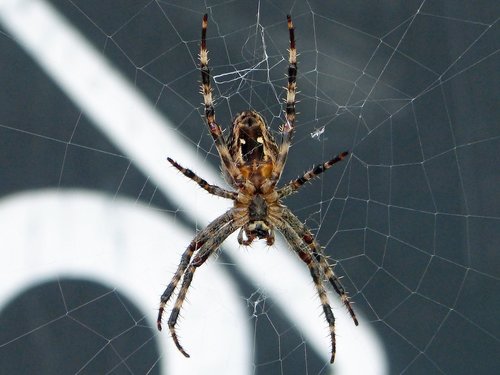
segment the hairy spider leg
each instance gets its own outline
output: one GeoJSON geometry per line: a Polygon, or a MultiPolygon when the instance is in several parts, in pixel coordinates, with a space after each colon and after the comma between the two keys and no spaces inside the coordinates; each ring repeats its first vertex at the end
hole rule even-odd
{"type": "Polygon", "coordinates": [[[309,270],[314,283],[322,305],[325,317],[330,329],[330,334],[332,350],[331,354],[330,363],[334,362],[336,351],[335,324],[335,318],[330,305],[329,302],[326,290],[323,283],[323,273],[322,268],[307,245],[292,227],[285,220],[279,220],[276,224],[278,228],[294,251],[307,266],[309,270]]]}
{"type": "Polygon", "coordinates": [[[273,185],[277,183],[280,177],[284,167],[292,140],[295,128],[295,122],[296,113],[295,111],[296,95],[297,63],[297,56],[294,31],[294,26],[290,15],[287,16],[290,44],[289,53],[288,78],[286,104],[285,115],[286,113],[286,122],[281,126],[282,138],[279,149],[278,157],[274,166],[271,178],[273,185]]]}
{"type": "Polygon", "coordinates": [[[211,236],[200,249],[196,256],[192,260],[184,273],[181,287],[168,321],[168,326],[174,342],[179,351],[186,357],[190,357],[180,343],[175,328],[179,314],[193,278],[195,270],[199,267],[216,251],[229,235],[233,233],[239,226],[231,220],[227,225],[220,229],[219,233],[215,236],[211,236]]]}
{"type": "Polygon", "coordinates": [[[181,257],[181,260],[177,269],[169,284],[161,296],[159,311],[157,319],[157,326],[158,330],[162,331],[162,316],[166,305],[171,297],[190,262],[194,252],[202,248],[209,238],[213,237],[229,222],[234,218],[233,210],[229,210],[209,224],[206,228],[199,232],[191,242],[181,257]]]}
{"type": "Polygon", "coordinates": [[[315,258],[322,268],[324,274],[329,281],[333,288],[340,297],[341,301],[347,309],[355,325],[358,326],[358,321],[355,314],[346,291],[339,279],[335,274],[332,267],[328,264],[327,257],[325,256],[321,247],[315,239],[308,227],[304,224],[287,208],[283,208],[283,218],[290,224],[292,228],[303,240],[308,246],[315,258]]]}
{"type": "Polygon", "coordinates": [[[312,179],[316,177],[330,168],[335,164],[340,161],[341,161],[348,155],[348,151],[344,151],[336,156],[330,160],[320,164],[314,166],[300,177],[296,179],[289,182],[289,183],[278,190],[278,194],[281,199],[295,192],[303,186],[307,182],[312,179]]]}
{"type": "Polygon", "coordinates": [[[199,57],[202,82],[201,87],[201,91],[204,100],[205,114],[205,119],[210,132],[221,159],[223,166],[227,170],[233,181],[234,187],[241,187],[243,179],[240,171],[235,164],[230,154],[220,126],[216,123],[215,116],[215,112],[213,103],[210,72],[208,64],[208,52],[206,46],[206,37],[208,21],[208,15],[205,14],[202,21],[202,29],[200,53],[199,57]]]}
{"type": "Polygon", "coordinates": [[[207,181],[198,176],[191,170],[183,167],[171,158],[167,157],[167,160],[177,169],[184,175],[198,184],[198,185],[209,193],[220,197],[235,200],[238,194],[235,192],[229,191],[219,187],[219,186],[209,184],[207,181]]]}

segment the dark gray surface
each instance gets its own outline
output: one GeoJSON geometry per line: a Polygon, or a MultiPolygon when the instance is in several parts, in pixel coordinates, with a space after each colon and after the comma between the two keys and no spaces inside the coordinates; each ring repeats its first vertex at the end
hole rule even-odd
{"type": "MultiPolygon", "coordinates": [[[[297,135],[282,180],[287,181],[312,165],[348,148],[352,159],[328,172],[323,178],[286,202],[316,231],[329,256],[340,261],[338,269],[358,308],[364,312],[387,346],[391,374],[492,374],[498,366],[500,328],[498,324],[500,203],[500,133],[498,101],[499,35],[497,2],[442,1],[368,2],[260,2],[259,25],[264,28],[267,56],[273,69],[253,72],[247,80],[215,85],[217,118],[226,127],[235,113],[250,106],[263,113],[275,131],[283,117],[275,92],[282,96],[287,52],[286,13],[291,13],[295,21],[299,54],[299,111],[297,135]],[[318,140],[309,134],[325,125],[325,130],[318,140]]],[[[5,32],[0,35],[0,198],[17,192],[50,187],[91,189],[121,195],[149,202],[157,209],[177,210],[177,203],[157,194],[134,164],[122,180],[129,162],[87,119],[5,32]]],[[[201,2],[97,1],[52,1],[55,6],[158,107],[202,153],[209,152],[208,162],[217,164],[216,155],[200,117],[199,74],[196,68],[201,15],[207,10],[201,2]]],[[[252,67],[263,57],[261,29],[256,28],[257,8],[253,1],[206,2],[210,16],[209,40],[210,62],[215,75],[252,67]]],[[[286,346],[295,347],[302,340],[278,310],[271,308],[257,324],[255,373],[320,374],[323,365],[312,350],[305,360],[303,349],[288,355],[286,346]],[[279,353],[275,334],[265,325],[271,320],[292,328],[279,353]]],[[[51,348],[17,349],[8,341],[27,325],[38,327],[33,313],[18,320],[9,313],[19,308],[22,295],[1,313],[0,368],[15,358],[49,356],[51,348]]],[[[233,272],[245,300],[257,289],[233,272]]],[[[111,360],[95,373],[105,373],[114,367],[111,360]]],[[[153,344],[143,358],[157,357],[153,344]]],[[[34,341],[43,330],[29,334],[34,341]]]]}

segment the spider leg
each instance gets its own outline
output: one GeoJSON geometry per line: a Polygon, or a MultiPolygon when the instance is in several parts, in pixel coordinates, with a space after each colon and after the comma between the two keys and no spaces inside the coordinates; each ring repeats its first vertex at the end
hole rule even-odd
{"type": "Polygon", "coordinates": [[[324,172],[330,168],[336,163],[343,160],[349,153],[345,151],[336,156],[332,159],[328,161],[321,164],[315,166],[300,177],[296,179],[289,182],[289,183],[278,190],[278,194],[280,198],[285,197],[295,192],[302,187],[305,183],[319,175],[324,172]]]}
{"type": "Polygon", "coordinates": [[[175,328],[182,305],[185,299],[196,269],[202,265],[220,246],[229,235],[235,231],[238,227],[234,222],[230,222],[218,232],[216,236],[210,237],[200,249],[196,256],[194,257],[185,271],[183,277],[182,285],[169,318],[168,323],[169,329],[174,342],[179,351],[186,357],[190,356],[183,348],[179,341],[175,328]]]}
{"type": "Polygon", "coordinates": [[[198,176],[191,170],[183,167],[172,159],[167,156],[167,160],[177,169],[183,174],[187,177],[195,182],[202,188],[211,194],[221,197],[234,200],[238,197],[236,192],[229,191],[214,185],[209,184],[207,181],[198,176]]]}
{"type": "Polygon", "coordinates": [[[345,289],[329,264],[320,246],[306,225],[301,222],[289,209],[284,208],[283,213],[283,218],[288,222],[291,227],[302,239],[309,248],[316,260],[320,265],[324,274],[329,281],[333,288],[340,297],[341,301],[347,309],[352,319],[356,326],[358,325],[358,321],[350,302],[349,298],[345,289]]]}
{"type": "Polygon", "coordinates": [[[205,14],[202,21],[202,29],[200,53],[199,57],[202,82],[201,91],[204,101],[206,123],[208,127],[217,149],[224,167],[231,176],[236,186],[240,186],[243,180],[240,170],[236,166],[231,156],[220,127],[216,122],[212,94],[210,71],[208,64],[208,52],[206,46],[206,36],[208,21],[208,15],[205,14]]]}
{"type": "Polygon", "coordinates": [[[290,15],[287,16],[290,43],[289,54],[288,77],[286,105],[285,114],[286,112],[286,120],[285,124],[281,126],[282,140],[280,145],[278,157],[274,166],[271,179],[275,184],[278,181],[280,177],[285,164],[295,128],[295,118],[296,114],[295,110],[296,96],[297,61],[297,55],[295,43],[294,27],[290,15]]]}
{"type": "Polygon", "coordinates": [[[211,237],[229,222],[232,220],[234,215],[231,209],[210,223],[205,229],[199,232],[191,242],[181,257],[181,260],[177,269],[169,284],[164,291],[161,297],[159,310],[157,320],[157,326],[158,330],[162,331],[162,317],[165,307],[172,295],[185,271],[188,266],[195,251],[199,250],[207,241],[211,237]]]}
{"type": "Polygon", "coordinates": [[[322,268],[313,255],[309,248],[292,227],[286,221],[277,221],[276,225],[294,251],[308,267],[320,299],[325,317],[330,329],[331,344],[332,348],[330,362],[333,363],[335,358],[336,350],[335,325],[335,318],[330,305],[329,302],[326,290],[323,284],[323,276],[324,276],[322,268]]]}

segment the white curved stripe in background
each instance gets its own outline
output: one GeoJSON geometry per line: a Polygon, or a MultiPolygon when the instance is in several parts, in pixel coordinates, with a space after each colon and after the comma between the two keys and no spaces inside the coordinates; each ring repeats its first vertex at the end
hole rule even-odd
{"type": "MultiPolygon", "coordinates": [[[[175,269],[179,259],[178,252],[172,249],[182,249],[194,234],[158,212],[133,201],[122,199],[111,200],[107,195],[81,190],[39,190],[14,195],[0,203],[0,230],[2,241],[2,261],[0,267],[2,282],[0,289],[0,308],[25,289],[53,279],[64,277],[95,280],[124,294],[146,314],[148,323],[156,330],[154,319],[156,315],[159,295],[175,269]]],[[[167,374],[251,374],[252,354],[250,321],[246,317],[246,308],[229,276],[219,267],[209,267],[196,274],[196,287],[190,289],[189,299],[195,303],[188,303],[183,311],[179,329],[185,349],[192,355],[191,359],[184,358],[172,344],[168,330],[158,334],[159,350],[165,360],[160,363],[167,374]],[[168,360],[163,354],[168,351],[168,360]],[[223,362],[225,371],[220,371],[223,362]]],[[[90,334],[95,332],[89,327],[90,334]]]]}

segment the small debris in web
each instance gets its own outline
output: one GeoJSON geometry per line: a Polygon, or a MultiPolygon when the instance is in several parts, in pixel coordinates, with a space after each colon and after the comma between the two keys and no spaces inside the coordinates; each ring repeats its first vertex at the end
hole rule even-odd
{"type": "Polygon", "coordinates": [[[325,132],[325,128],[324,126],[320,128],[315,130],[316,131],[309,133],[311,134],[311,138],[315,139],[320,140],[320,136],[325,132]]]}

